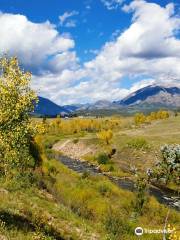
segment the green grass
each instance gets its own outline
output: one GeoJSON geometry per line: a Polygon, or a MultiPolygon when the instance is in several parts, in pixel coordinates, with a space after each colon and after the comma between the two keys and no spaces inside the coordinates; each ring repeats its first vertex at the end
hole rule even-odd
{"type": "Polygon", "coordinates": [[[101,235],[96,232],[85,220],[83,221],[69,209],[59,202],[50,194],[44,190],[37,189],[37,188],[32,187],[29,189],[22,189],[18,191],[9,191],[5,193],[0,195],[0,236],[4,236],[10,239],[18,239],[16,240],[25,239],[91,239],[93,232],[99,240],[101,235]]]}
{"type": "Polygon", "coordinates": [[[173,143],[180,144],[180,117],[171,117],[170,119],[157,121],[152,123],[151,125],[143,126],[129,130],[130,129],[121,129],[114,137],[113,142],[118,151],[114,160],[117,166],[127,172],[131,165],[135,165],[141,170],[143,171],[150,167],[152,167],[160,157],[160,147],[165,144],[175,144],[173,143]],[[138,139],[142,139],[144,141],[145,147],[135,147],[135,145],[138,145],[137,142],[138,139]],[[134,145],[134,148],[131,146],[134,145]]]}
{"type": "MultiPolygon", "coordinates": [[[[132,230],[138,225],[143,226],[147,228],[162,229],[168,210],[165,206],[160,205],[154,198],[150,198],[144,209],[143,216],[133,217],[134,212],[133,203],[135,199],[134,194],[120,189],[103,177],[92,177],[87,174],[85,174],[81,177],[53,159],[49,162],[54,165],[58,172],[56,175],[57,182],[52,188],[51,184],[49,187],[67,207],[72,209],[73,212],[93,223],[106,235],[109,234],[111,239],[119,239],[119,235],[123,239],[136,239],[132,230]],[[113,216],[109,215],[112,211],[113,216]],[[148,221],[152,218],[151,222],[148,221]],[[120,232],[117,231],[121,228],[120,232]]],[[[169,218],[169,222],[175,226],[178,226],[180,216],[175,210],[171,210],[169,218]]],[[[93,134],[84,137],[84,141],[88,145],[93,142],[98,148],[104,147],[98,141],[94,141],[95,135],[93,134]]],[[[135,151],[144,153],[145,148],[148,153],[152,150],[149,146],[149,141],[143,141],[143,147],[136,149],[135,146],[135,151]]],[[[123,148],[127,147],[127,142],[135,138],[130,136],[124,144],[123,148]]],[[[148,236],[148,239],[159,239],[159,236],[148,236]]],[[[103,167],[109,167],[109,164],[102,164],[103,167]]],[[[90,161],[96,161],[92,155],[90,161]]],[[[112,175],[118,173],[115,169],[112,173],[112,175]]],[[[114,136],[114,140],[119,134],[114,136]]],[[[114,157],[111,161],[115,161],[114,157]]],[[[146,235],[143,239],[147,239],[146,235]]],[[[122,148],[121,144],[119,148],[122,148]]],[[[132,148],[130,148],[132,153],[132,148]]]]}
{"type": "MultiPolygon", "coordinates": [[[[51,240],[55,239],[100,240],[133,240],[137,239],[134,233],[135,227],[140,226],[149,229],[163,229],[164,223],[168,212],[168,208],[160,204],[152,197],[149,198],[144,207],[142,216],[137,214],[134,207],[135,198],[135,194],[121,189],[116,186],[105,177],[99,176],[91,176],[87,174],[80,175],[69,169],[57,161],[51,158],[52,146],[59,141],[64,141],[68,139],[82,141],[88,146],[92,144],[97,150],[97,155],[101,152],[110,151],[96,137],[96,133],[83,133],[68,135],[64,135],[60,133],[47,133],[40,137],[43,153],[43,167],[42,165],[43,174],[38,170],[34,173],[38,179],[32,184],[26,184],[26,178],[17,180],[8,179],[4,181],[0,178],[0,238],[17,240],[44,239],[51,240]]],[[[153,165],[159,156],[159,147],[166,143],[180,143],[180,117],[155,122],[151,125],[134,128],[131,117],[127,119],[128,125],[126,122],[126,118],[122,119],[122,124],[114,133],[111,148],[116,148],[116,153],[108,163],[99,165],[103,171],[111,171],[111,175],[120,176],[131,176],[130,166],[135,164],[142,172],[149,166],[153,165]]],[[[170,210],[168,218],[168,222],[179,231],[180,214],[174,210],[170,210]]],[[[160,235],[143,235],[140,239],[147,240],[157,240],[163,237],[160,235]]],[[[98,164],[96,156],[86,156],[86,160],[98,164]]]]}
{"type": "Polygon", "coordinates": [[[154,166],[157,161],[161,158],[160,147],[165,144],[180,143],[180,116],[176,117],[171,116],[169,119],[163,120],[154,121],[150,124],[137,127],[134,125],[132,117],[122,118],[121,116],[120,120],[121,124],[117,128],[113,130],[113,139],[109,148],[114,148],[117,150],[115,155],[111,158],[111,164],[106,166],[98,163],[97,158],[98,154],[103,152],[108,153],[109,149],[102,142],[98,140],[96,133],[84,133],[84,136],[76,137],[76,135],[67,135],[59,137],[63,143],[66,139],[71,139],[72,141],[77,138],[88,147],[91,146],[96,149],[96,154],[93,155],[87,154],[82,158],[89,162],[98,165],[102,171],[109,172],[109,169],[112,175],[121,177],[125,176],[130,177],[132,174],[131,169],[135,167],[140,171],[143,172],[150,168],[154,166]]]}
{"type": "MultiPolygon", "coordinates": [[[[139,225],[148,228],[154,228],[152,229],[160,228],[162,229],[168,210],[165,206],[160,205],[155,199],[151,197],[145,206],[142,216],[133,216],[135,210],[132,203],[135,201],[135,197],[133,193],[120,189],[104,177],[99,176],[88,176],[82,177],[78,174],[70,170],[55,160],[51,160],[50,163],[56,168],[58,173],[55,173],[56,183],[48,185],[48,188],[56,198],[77,215],[83,219],[87,219],[89,223],[96,225],[97,232],[101,232],[102,236],[106,236],[109,235],[110,239],[118,239],[122,236],[122,239],[137,239],[134,235],[134,228],[139,225]],[[153,219],[150,222],[149,219],[153,219]]],[[[177,227],[180,220],[180,215],[175,210],[171,210],[168,221],[172,224],[177,227]]],[[[149,239],[158,239],[159,236],[153,236],[149,239]]],[[[146,235],[141,239],[147,239],[146,235]]]]}
{"type": "Polygon", "coordinates": [[[127,147],[132,149],[141,150],[146,150],[150,148],[150,147],[147,141],[143,138],[134,138],[132,139],[127,143],[127,147]]]}

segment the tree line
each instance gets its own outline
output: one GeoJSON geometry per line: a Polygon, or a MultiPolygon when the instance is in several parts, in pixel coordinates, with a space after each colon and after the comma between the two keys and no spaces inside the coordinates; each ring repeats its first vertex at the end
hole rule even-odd
{"type": "Polygon", "coordinates": [[[152,112],[148,115],[143,114],[145,113],[137,113],[134,117],[134,121],[136,125],[138,125],[146,123],[151,123],[153,121],[162,119],[166,119],[170,117],[169,112],[165,110],[160,110],[156,112],[152,112]]]}

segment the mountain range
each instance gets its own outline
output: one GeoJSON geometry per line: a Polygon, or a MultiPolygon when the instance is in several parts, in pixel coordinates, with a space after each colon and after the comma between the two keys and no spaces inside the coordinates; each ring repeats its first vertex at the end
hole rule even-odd
{"type": "Polygon", "coordinates": [[[63,106],[60,106],[46,98],[40,97],[39,95],[38,99],[38,103],[35,107],[34,115],[35,113],[35,115],[44,116],[56,116],[60,114],[61,115],[69,114],[71,112],[63,106]]]}
{"type": "Polygon", "coordinates": [[[180,108],[180,88],[176,87],[167,87],[154,85],[150,85],[140,89],[130,94],[122,100],[116,101],[111,102],[106,100],[101,100],[96,102],[92,104],[86,104],[68,105],[60,106],[56,104],[48,99],[39,96],[39,100],[38,104],[35,108],[34,114],[44,116],[44,115],[49,116],[55,116],[59,114],[62,115],[68,115],[76,113],[80,113],[84,114],[87,113],[91,114],[93,112],[103,111],[124,112],[131,112],[133,113],[139,111],[143,111],[157,109],[162,108],[175,109],[180,108]]]}
{"type": "Polygon", "coordinates": [[[125,105],[126,106],[140,104],[144,103],[151,104],[161,104],[167,107],[172,106],[170,107],[176,106],[174,107],[179,107],[180,105],[180,88],[176,87],[166,87],[154,85],[151,85],[138,90],[135,92],[131,94],[122,100],[117,102],[118,103],[121,105],[125,105]]]}

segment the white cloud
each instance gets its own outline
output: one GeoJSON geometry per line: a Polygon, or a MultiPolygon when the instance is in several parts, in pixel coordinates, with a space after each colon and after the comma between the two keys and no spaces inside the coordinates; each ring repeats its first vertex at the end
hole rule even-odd
{"type": "Polygon", "coordinates": [[[88,49],[90,50],[85,50],[84,53],[86,54],[90,54],[88,53],[95,55],[96,55],[100,52],[99,51],[98,49],[88,49]]]}
{"type": "Polygon", "coordinates": [[[68,20],[70,21],[66,22],[65,27],[67,27],[71,28],[76,27],[76,21],[74,20],[68,20]]]}
{"type": "Polygon", "coordinates": [[[139,89],[143,88],[147,86],[155,84],[155,79],[146,79],[139,81],[133,84],[129,91],[131,93],[132,93],[138,90],[139,89]]]}
{"type": "Polygon", "coordinates": [[[70,27],[76,27],[76,21],[71,19],[68,19],[75,16],[79,14],[79,12],[77,11],[73,11],[71,12],[65,12],[63,15],[59,16],[60,24],[61,26],[70,27]]]}
{"type": "MultiPolygon", "coordinates": [[[[24,67],[29,70],[33,70],[33,78],[32,85],[34,89],[38,90],[39,93],[52,99],[53,95],[58,92],[60,88],[66,87],[73,83],[77,79],[77,75],[82,78],[82,74],[79,72],[79,60],[75,52],[71,50],[75,46],[74,40],[70,38],[69,34],[61,34],[56,30],[56,26],[47,21],[43,23],[34,23],[28,20],[26,16],[12,14],[0,13],[0,54],[7,53],[10,55],[17,55],[24,67]]],[[[58,96],[56,100],[58,101],[58,96]]]]}
{"type": "Polygon", "coordinates": [[[101,0],[101,1],[108,10],[113,10],[118,8],[124,1],[125,0],[101,0]]]}
{"type": "MultiPolygon", "coordinates": [[[[165,8],[155,3],[151,3],[141,0],[135,0],[128,5],[123,6],[123,10],[127,12],[132,12],[132,21],[129,27],[123,32],[117,31],[112,41],[108,42],[97,52],[94,59],[81,65],[76,53],[72,48],[74,47],[74,42],[69,35],[58,33],[55,26],[48,22],[38,24],[30,22],[27,18],[21,15],[5,14],[0,14],[0,51],[18,55],[25,64],[38,66],[38,73],[34,73],[33,78],[32,86],[39,91],[40,95],[47,97],[56,102],[62,104],[77,102],[85,102],[94,101],[102,99],[113,100],[118,100],[135,90],[153,83],[164,85],[173,84],[180,85],[180,41],[176,34],[180,29],[180,18],[174,14],[174,4],[168,4],[165,8]],[[121,80],[128,78],[135,81],[130,89],[122,88],[121,80]]],[[[60,19],[65,24],[67,19],[67,15],[60,19]]]]}
{"type": "MultiPolygon", "coordinates": [[[[147,85],[156,83],[165,85],[170,84],[178,84],[180,81],[180,70],[179,66],[180,60],[180,40],[175,36],[175,32],[180,29],[179,18],[173,14],[174,12],[172,3],[164,8],[156,4],[146,2],[141,0],[139,1],[133,1],[130,5],[123,8],[124,10],[133,11],[133,21],[129,28],[122,33],[119,32],[119,36],[115,37],[114,41],[106,43],[96,57],[91,61],[84,63],[84,70],[87,76],[90,80],[85,82],[81,82],[73,88],[67,88],[66,95],[67,97],[69,92],[75,102],[82,100],[90,99],[95,101],[101,99],[115,100],[120,99],[129,93],[147,85]],[[145,76],[143,80],[135,82],[129,90],[119,87],[121,82],[121,78],[126,77],[133,79],[136,81],[138,76],[141,80],[145,76]]],[[[64,95],[65,93],[60,93],[64,95]]]]}
{"type": "Polygon", "coordinates": [[[29,67],[36,67],[44,61],[50,56],[58,54],[68,50],[74,47],[74,41],[68,37],[62,36],[57,31],[55,26],[48,21],[41,23],[34,23],[30,21],[23,15],[19,15],[0,13],[0,27],[1,25],[0,32],[0,53],[7,53],[11,55],[18,55],[23,64],[29,67]]]}
{"type": "Polygon", "coordinates": [[[51,72],[40,75],[41,76],[34,75],[32,81],[32,87],[37,90],[39,95],[46,97],[58,103],[63,104],[67,103],[71,100],[73,103],[73,99],[75,99],[77,94],[78,94],[75,89],[79,85],[78,83],[79,79],[83,79],[86,75],[86,74],[83,69],[69,70],[71,69],[66,68],[61,71],[62,72],[53,73],[51,72]]]}
{"type": "Polygon", "coordinates": [[[169,4],[164,8],[154,3],[148,3],[142,0],[132,2],[129,6],[125,6],[122,8],[126,11],[130,11],[134,12],[132,25],[124,32],[119,40],[122,42],[120,42],[123,46],[123,51],[121,48],[121,54],[133,57],[152,58],[171,57],[171,56],[175,57],[176,55],[180,56],[180,40],[175,38],[175,32],[180,29],[180,19],[174,15],[174,4],[169,4]]]}
{"type": "Polygon", "coordinates": [[[113,86],[107,82],[103,84],[99,82],[100,83],[93,81],[82,81],[78,84],[77,84],[73,87],[70,86],[68,87],[59,88],[59,92],[55,95],[51,96],[51,100],[57,101],[58,97],[61,96],[61,97],[58,102],[62,104],[66,103],[67,104],[92,102],[104,99],[112,101],[112,95],[114,99],[121,99],[118,97],[124,97],[130,92],[127,89],[113,88],[113,86]]]}
{"type": "Polygon", "coordinates": [[[115,100],[119,100],[129,93],[147,85],[156,83],[165,85],[172,84],[178,85],[180,81],[180,70],[179,66],[180,60],[180,40],[177,38],[175,33],[180,29],[180,20],[174,13],[174,8],[173,4],[169,4],[165,7],[162,7],[157,4],[144,2],[146,1],[136,0],[129,5],[122,8],[125,11],[132,11],[133,13],[132,24],[123,32],[117,33],[113,41],[106,43],[93,60],[85,63],[81,70],[75,71],[76,75],[76,79],[73,86],[70,84],[71,80],[69,78],[69,85],[60,89],[56,96],[52,95],[53,100],[62,103],[82,102],[101,100],[99,99],[115,100]],[[124,77],[134,79],[135,82],[130,89],[121,88],[121,79],[124,77]],[[137,82],[137,78],[141,79],[137,82]],[[143,76],[148,76],[143,78],[143,76]]]}
{"type": "Polygon", "coordinates": [[[95,59],[89,62],[85,63],[85,67],[90,74],[92,79],[102,83],[107,81],[112,83],[115,82],[120,82],[122,77],[127,76],[134,78],[138,76],[149,76],[156,80],[157,84],[163,81],[165,83],[172,82],[168,77],[169,75],[173,76],[173,81],[174,83],[180,81],[180,70],[179,66],[180,60],[180,40],[175,36],[175,32],[180,29],[180,19],[174,15],[174,8],[173,4],[169,4],[164,8],[156,4],[138,0],[132,2],[130,5],[123,8],[124,10],[133,11],[133,21],[129,28],[119,35],[114,41],[106,43],[105,45],[95,59]]]}
{"type": "Polygon", "coordinates": [[[79,60],[74,51],[68,51],[58,54],[51,59],[48,63],[48,68],[53,72],[57,72],[55,73],[62,72],[64,69],[75,70],[80,66],[78,64],[79,60]]]}

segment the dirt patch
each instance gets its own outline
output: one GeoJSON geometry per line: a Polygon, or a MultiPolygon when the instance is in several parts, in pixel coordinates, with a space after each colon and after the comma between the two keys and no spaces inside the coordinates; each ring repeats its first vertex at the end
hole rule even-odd
{"type": "Polygon", "coordinates": [[[92,145],[87,146],[82,140],[80,140],[76,143],[73,142],[73,140],[68,140],[64,142],[60,142],[56,143],[53,147],[53,150],[62,152],[64,154],[67,156],[72,157],[76,159],[83,159],[83,155],[84,156],[88,154],[95,154],[96,150],[94,146],[92,145]]]}

